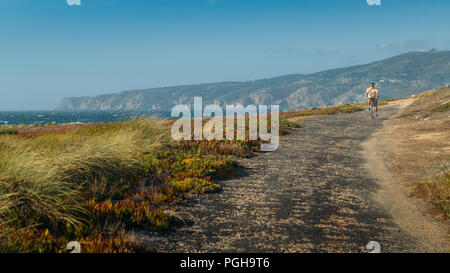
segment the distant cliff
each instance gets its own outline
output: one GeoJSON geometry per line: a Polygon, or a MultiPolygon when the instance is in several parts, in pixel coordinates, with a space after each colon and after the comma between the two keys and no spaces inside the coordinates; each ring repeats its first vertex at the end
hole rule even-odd
{"type": "Polygon", "coordinates": [[[177,104],[193,104],[193,96],[202,96],[204,104],[217,104],[221,105],[230,104],[279,104],[282,109],[292,109],[364,101],[364,93],[370,82],[375,81],[384,98],[406,97],[428,89],[440,87],[450,83],[450,51],[443,51],[433,50],[428,52],[412,52],[369,64],[330,70],[312,74],[304,75],[297,74],[245,82],[227,82],[169,87],[127,91],[115,94],[102,95],[94,97],[86,97],[64,98],[55,109],[58,110],[168,110],[177,104]]]}

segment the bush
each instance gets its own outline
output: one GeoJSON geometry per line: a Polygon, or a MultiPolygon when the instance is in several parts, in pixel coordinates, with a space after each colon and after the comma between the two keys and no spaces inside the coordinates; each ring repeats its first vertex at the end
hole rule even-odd
{"type": "Polygon", "coordinates": [[[15,129],[0,129],[0,135],[17,135],[18,133],[19,132],[15,129]]]}
{"type": "Polygon", "coordinates": [[[432,109],[432,112],[438,113],[442,113],[450,110],[450,102],[447,102],[447,103],[440,105],[432,109]]]}
{"type": "Polygon", "coordinates": [[[181,181],[176,181],[172,182],[172,183],[178,191],[183,192],[191,192],[189,191],[200,193],[213,193],[218,191],[222,188],[220,186],[209,181],[204,179],[192,178],[188,178],[181,181]]]}
{"type": "Polygon", "coordinates": [[[158,149],[167,143],[168,129],[151,120],[135,120],[128,122],[102,126],[96,126],[58,134],[42,135],[30,138],[1,138],[0,155],[0,222],[15,226],[29,226],[48,227],[54,230],[67,223],[74,226],[86,224],[86,212],[82,201],[93,197],[103,199],[119,194],[132,188],[138,184],[146,171],[147,165],[144,159],[146,154],[158,149]]]}
{"type": "Polygon", "coordinates": [[[443,167],[441,172],[438,173],[434,176],[428,181],[416,184],[414,188],[413,195],[422,199],[428,202],[440,210],[445,218],[450,218],[450,167],[448,166],[443,167]]]}
{"type": "Polygon", "coordinates": [[[88,202],[88,207],[94,216],[96,223],[123,223],[128,228],[141,227],[145,227],[159,230],[163,230],[169,228],[169,216],[163,212],[162,208],[156,209],[152,209],[150,202],[146,201],[140,202],[129,200],[114,202],[109,200],[98,203],[92,200],[88,202]]]}
{"type": "MultiPolygon", "coordinates": [[[[261,141],[192,141],[170,142],[170,121],[133,120],[128,122],[102,124],[26,126],[17,133],[0,134],[0,251],[16,252],[66,252],[65,247],[68,241],[74,240],[88,244],[85,252],[127,252],[132,248],[131,243],[116,231],[110,232],[109,225],[119,228],[132,229],[138,227],[162,230],[169,228],[169,217],[162,208],[163,204],[180,202],[186,192],[209,193],[218,192],[222,188],[213,182],[214,178],[233,177],[237,175],[234,171],[231,155],[244,157],[258,151],[261,141]]],[[[286,129],[293,124],[282,121],[282,127],[286,129]]]]}

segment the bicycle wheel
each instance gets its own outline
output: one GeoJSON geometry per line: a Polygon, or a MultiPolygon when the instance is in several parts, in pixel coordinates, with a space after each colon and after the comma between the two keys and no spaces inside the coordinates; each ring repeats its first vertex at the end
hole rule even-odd
{"type": "Polygon", "coordinates": [[[374,103],[372,100],[370,108],[371,118],[372,120],[375,119],[375,114],[374,103]]]}

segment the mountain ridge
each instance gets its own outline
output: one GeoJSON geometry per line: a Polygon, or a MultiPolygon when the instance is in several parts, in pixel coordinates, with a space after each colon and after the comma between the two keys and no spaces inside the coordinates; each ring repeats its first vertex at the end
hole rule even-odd
{"type": "Polygon", "coordinates": [[[406,53],[372,63],[332,69],[308,74],[292,74],[263,79],[247,81],[229,81],[144,89],[129,90],[111,94],[105,94],[93,97],[79,97],[63,98],[55,110],[168,110],[177,104],[193,104],[193,96],[202,96],[204,104],[218,104],[222,106],[229,104],[278,104],[283,110],[359,102],[364,100],[364,92],[371,81],[375,81],[384,98],[390,98],[410,96],[424,90],[440,87],[450,83],[450,51],[431,50],[424,52],[412,52],[406,53]]]}

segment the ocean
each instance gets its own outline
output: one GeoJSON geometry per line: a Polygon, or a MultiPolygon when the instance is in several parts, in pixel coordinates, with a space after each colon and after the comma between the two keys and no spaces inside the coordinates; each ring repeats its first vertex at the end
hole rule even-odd
{"type": "Polygon", "coordinates": [[[135,118],[144,117],[155,117],[159,119],[170,118],[170,111],[146,111],[148,112],[140,111],[0,111],[0,125],[27,124],[45,124],[55,122],[59,124],[84,123],[112,122],[125,121],[135,118]]]}

